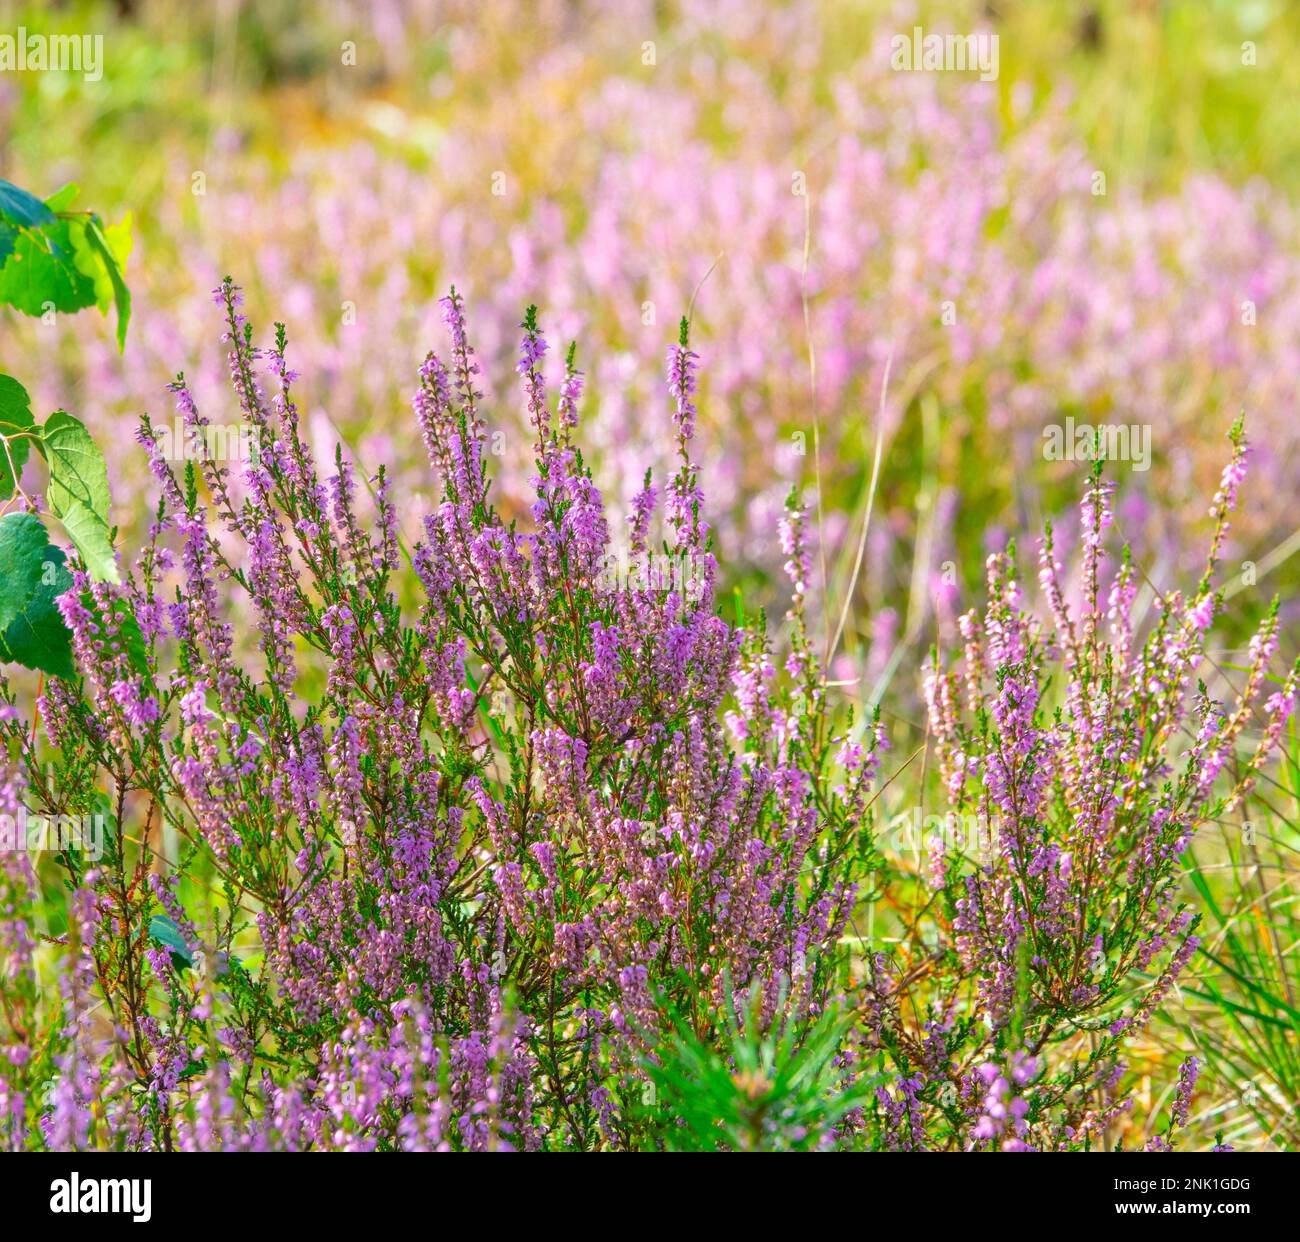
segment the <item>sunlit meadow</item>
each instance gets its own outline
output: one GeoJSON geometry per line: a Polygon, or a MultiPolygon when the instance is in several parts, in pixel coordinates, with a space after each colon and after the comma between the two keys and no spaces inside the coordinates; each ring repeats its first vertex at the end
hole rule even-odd
{"type": "Polygon", "coordinates": [[[0,436],[0,675],[0,1147],[16,1150],[1279,1150],[1300,1146],[1296,691],[1300,220],[1296,199],[1300,25],[1289,5],[781,3],[442,4],[388,3],[0,6],[0,31],[103,37],[96,68],[0,71],[0,177],[36,198],[1,195],[0,336],[0,436]],[[41,300],[20,247],[39,232],[68,251],[70,293],[41,300]],[[984,64],[914,63],[925,32],[981,40],[984,64]]]}

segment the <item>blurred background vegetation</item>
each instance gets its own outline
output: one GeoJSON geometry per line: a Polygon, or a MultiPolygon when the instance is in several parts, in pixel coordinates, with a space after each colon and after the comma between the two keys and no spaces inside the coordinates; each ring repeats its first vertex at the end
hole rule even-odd
{"type": "MultiPolygon", "coordinates": [[[[393,103],[408,120],[388,137],[413,153],[440,130],[499,100],[500,91],[526,77],[538,29],[573,39],[575,83],[619,68],[607,62],[583,65],[584,30],[610,20],[599,5],[541,3],[522,24],[516,6],[500,3],[391,3],[217,0],[201,7],[178,0],[55,0],[51,3],[0,3],[3,30],[103,34],[106,50],[103,79],[93,84],[59,74],[9,74],[4,77],[0,171],[6,175],[73,169],[97,202],[135,208],[148,221],[148,205],[167,190],[166,149],[175,144],[207,144],[222,127],[237,125],[248,150],[273,159],[293,143],[384,139],[381,103],[393,103]],[[457,29],[472,22],[495,50],[489,74],[453,55],[457,29]],[[359,43],[358,75],[339,75],[340,45],[349,39],[359,43]],[[423,38],[400,38],[401,24],[413,22],[423,38]]],[[[1300,175],[1300,8],[1283,0],[949,0],[904,6],[865,0],[814,5],[840,62],[830,55],[817,68],[828,77],[860,54],[863,30],[893,17],[891,28],[989,29],[1001,34],[1002,89],[1028,80],[1047,90],[1072,82],[1074,115],[1097,158],[1141,181],[1174,186],[1189,170],[1215,171],[1237,182],[1256,175],[1293,190],[1300,175]],[[1246,43],[1254,43],[1257,73],[1241,73],[1246,43]]],[[[646,10],[668,25],[675,6],[660,4],[646,10]]]]}
{"type": "MultiPolygon", "coordinates": [[[[6,320],[5,349],[32,351],[47,382],[37,399],[76,408],[100,432],[157,407],[167,378],[212,363],[206,290],[228,270],[246,287],[254,323],[287,320],[307,382],[332,394],[325,416],[366,458],[408,445],[405,406],[414,360],[440,339],[431,300],[472,267],[470,315],[493,377],[502,367],[520,308],[535,299],[549,328],[581,336],[587,349],[636,355],[636,400],[658,393],[645,371],[711,260],[723,254],[699,301],[706,374],[705,421],[721,428],[714,456],[736,455],[728,436],[763,401],[773,428],[713,499],[753,525],[723,549],[739,585],[764,590],[773,567],[753,550],[768,541],[789,477],[764,490],[762,473],[803,474],[807,465],[773,449],[822,415],[832,429],[875,409],[889,322],[932,291],[884,292],[930,238],[908,218],[907,251],[875,265],[867,231],[857,289],[850,257],[834,256],[823,276],[825,213],[870,183],[870,170],[828,191],[811,187],[809,294],[819,354],[871,333],[860,352],[843,351],[856,378],[809,401],[798,307],[802,204],[772,205],[759,186],[726,218],[707,214],[743,180],[806,166],[815,183],[839,177],[846,88],[925,133],[928,103],[862,83],[863,67],[881,64],[880,38],[913,27],[999,34],[993,146],[1007,167],[990,175],[989,197],[1018,195],[1026,161],[1078,162],[1106,173],[1108,202],[1168,201],[1195,222],[1202,206],[1185,185],[1218,177],[1234,197],[1203,226],[1240,251],[1219,277],[1201,271],[1221,240],[1211,234],[1163,259],[1173,279],[1212,298],[1243,298],[1253,250],[1285,296],[1271,318],[1287,329],[1241,365],[1251,391],[1199,346],[1223,329],[1186,324],[1196,304],[1151,305],[1158,329],[1198,340],[1160,382],[1172,425],[1155,453],[1170,466],[1158,485],[1171,510],[1201,509],[1222,461],[1222,433],[1243,404],[1286,429],[1279,375],[1300,357],[1300,229],[1270,195],[1288,201],[1300,172],[1300,7],[1278,0],[1022,0],[752,4],[538,3],[401,0],[186,4],[171,0],[0,4],[0,30],[103,35],[103,74],[0,73],[0,175],[45,196],[69,180],[109,219],[134,214],[135,351],[116,361],[89,340],[6,320]],[[609,173],[615,154],[630,169],[671,149],[675,125],[698,158],[678,174],[688,186],[717,173],[675,227],[654,213],[677,210],[671,191],[641,211],[602,203],[639,194],[648,173],[609,173]],[[732,351],[769,348],[753,330],[761,298],[786,339],[788,356],[738,361],[714,390],[709,378],[732,351]],[[637,121],[634,92],[652,79],[664,102],[661,120],[637,121]],[[658,324],[630,341],[629,309],[646,296],[658,302],[658,324]],[[385,317],[381,331],[342,333],[340,305],[385,317]],[[506,170],[509,196],[489,197],[487,174],[506,170]],[[882,309],[847,319],[843,297],[882,309]],[[761,236],[734,238],[749,218],[766,219],[761,236]],[[646,40],[655,43],[653,77],[643,61],[646,40]],[[613,245],[646,257],[611,259],[613,245]]],[[[1059,390],[1026,398],[1031,418],[995,409],[1019,399],[962,356],[924,357],[926,342],[900,344],[892,379],[908,435],[887,437],[880,494],[905,562],[927,536],[917,510],[960,492],[960,511],[930,538],[976,589],[988,528],[1032,528],[1078,493],[1072,467],[1044,467],[1037,434],[1044,418],[1129,415],[1124,388],[1095,378],[1107,363],[1088,357],[1089,395],[1062,390],[1083,367],[1035,377],[1036,355],[973,343],[1002,375],[1059,390]],[[1018,420],[1007,452],[982,449],[1006,432],[996,417],[1018,420]]],[[[866,489],[872,434],[825,440],[827,541],[847,546],[866,489]]],[[[1101,326],[1080,350],[1149,349],[1112,303],[1140,290],[1150,216],[1116,225],[1124,256],[1095,259],[1136,272],[1130,286],[1101,292],[1090,312],[1101,326]]],[[[1022,306],[1061,263],[1005,200],[983,207],[982,236],[1001,242],[1022,279],[1002,295],[1022,306]]],[[[635,420],[615,402],[609,417],[625,429],[597,434],[591,450],[610,479],[639,474],[646,440],[626,430],[635,420]],[[625,459],[602,452],[633,434],[625,459]]],[[[965,176],[929,163],[951,152],[921,144],[885,175],[906,178],[922,208],[930,175],[957,181],[938,205],[950,208],[965,176]]],[[[1276,509],[1276,471],[1241,556],[1268,557],[1294,529],[1276,509]]],[[[873,587],[913,613],[914,575],[903,565],[873,587]]],[[[962,117],[969,83],[942,81],[934,98],[962,117]]],[[[1073,188],[1064,171],[1046,206],[1049,232],[1073,188]]],[[[612,364],[591,378],[597,401],[624,378],[612,364]]],[[[969,181],[974,198],[987,156],[972,149],[969,181]]],[[[1153,531],[1145,544],[1152,560],[1176,560],[1153,531]]],[[[1099,231],[1069,256],[1079,266],[1107,235],[1099,231]]],[[[849,625],[849,649],[868,640],[869,626],[849,625]]],[[[1288,557],[1270,585],[1295,585],[1288,557]]],[[[1290,460],[1291,444],[1274,435],[1270,451],[1290,460]]],[[[865,123],[859,152],[884,131],[865,123]]],[[[1054,321],[1032,307],[1025,323],[1054,321]]]]}

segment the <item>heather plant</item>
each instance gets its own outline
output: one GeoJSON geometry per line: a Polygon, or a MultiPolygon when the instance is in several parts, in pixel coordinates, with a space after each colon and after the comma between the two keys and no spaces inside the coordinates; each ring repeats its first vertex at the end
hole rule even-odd
{"type": "MultiPolygon", "coordinates": [[[[1181,860],[1196,830],[1221,818],[1248,795],[1295,706],[1298,665],[1266,696],[1279,637],[1276,602],[1251,642],[1244,679],[1226,703],[1216,702],[1196,676],[1208,658],[1205,641],[1218,604],[1212,578],[1245,467],[1246,445],[1240,423],[1233,429],[1233,454],[1213,503],[1215,526],[1204,575],[1192,594],[1154,592],[1155,621],[1142,638],[1133,614],[1142,575],[1126,551],[1106,586],[1104,556],[1112,515],[1111,486],[1094,469],[1081,503],[1081,551],[1076,606],[1069,603],[1051,527],[1039,545],[1039,582],[1047,616],[1036,616],[1023,601],[1013,549],[989,557],[987,606],[960,619],[964,646],[955,668],[937,660],[924,685],[946,819],[926,842],[928,893],[917,900],[900,959],[879,954],[871,964],[869,1037],[905,1075],[894,1095],[882,1094],[879,1122],[890,1146],[1067,1150],[1100,1145],[1129,1102],[1122,1093],[1125,1042],[1145,1028],[1198,947],[1200,915],[1183,897],[1181,860]]],[[[1182,1125],[1195,1078],[1195,1064],[1180,1085],[1176,1118],[1182,1125]]]]}
{"type": "MultiPolygon", "coordinates": [[[[731,988],[747,992],[746,1037],[811,1030],[820,1065],[827,1039],[817,1021],[840,984],[836,949],[867,863],[868,793],[884,740],[876,720],[836,733],[802,615],[808,559],[802,512],[793,507],[785,536],[795,594],[787,675],[776,676],[761,620],[733,627],[716,613],[714,556],[692,444],[697,360],[685,320],[667,359],[677,470],[660,486],[647,475],[619,554],[601,496],[574,440],[583,379],[570,348],[554,403],[544,373],[550,350],[531,307],[524,321],[517,368],[534,441],[534,499],[526,525],[501,520],[489,497],[485,412],[458,294],[442,300],[452,351],[425,359],[413,408],[441,494],[412,550],[399,538],[398,501],[383,468],[365,490],[343,449],[323,475],[303,439],[283,326],[261,350],[229,278],[217,289],[232,387],[259,450],[239,471],[207,454],[177,475],[147,417],[138,434],[160,492],[147,542],[132,565],[94,577],[78,556],[57,602],[77,666],[45,681],[31,723],[5,681],[5,812],[102,823],[98,856],[60,840],[52,869],[5,852],[3,1138],[6,1148],[514,1149],[630,1147],[661,1142],[645,1068],[669,1014],[705,1049],[724,1043],[731,988]],[[36,927],[57,875],[68,891],[64,931],[36,927]],[[61,990],[51,997],[36,982],[45,945],[54,950],[61,990]]],[[[207,423],[182,374],[170,389],[201,453],[207,423]]]]}
{"type": "Polygon", "coordinates": [[[30,24],[111,29],[108,77],[98,86],[22,70],[0,83],[5,175],[129,194],[154,263],[126,292],[130,226],[79,208],[70,185],[44,201],[0,179],[0,317],[23,381],[0,374],[0,1148],[170,1150],[1102,1150],[1297,1146],[1300,1011],[1294,962],[1295,672],[1277,669],[1295,605],[1290,463],[1295,454],[1300,275],[1276,72],[1294,38],[1281,18],[1181,5],[1051,16],[1046,6],[667,5],[636,0],[518,14],[489,0],[428,6],[236,6],[177,25],[169,6],[77,4],[30,24]],[[1099,471],[1037,549],[1037,592],[1023,588],[1010,513],[1058,512],[1088,430],[1118,426],[1133,470],[1121,499],[1099,471]],[[892,70],[889,44],[916,21],[1002,35],[1002,80],[892,70]],[[1203,503],[1221,469],[1216,409],[1250,411],[1254,502],[1234,515],[1247,454],[1240,425],[1213,506],[1206,573],[1187,596],[1154,583],[1199,570],[1203,503]],[[190,299],[236,261],[253,279],[216,289],[224,349],[190,299]],[[123,436],[159,375],[180,365],[166,416],[123,436]],[[1220,617],[1259,574],[1278,581],[1282,604],[1220,617]],[[296,326],[291,371],[285,329],[259,345],[247,320],[275,307],[296,326]],[[668,413],[658,375],[670,312],[695,290],[668,356],[668,413]],[[553,336],[584,345],[557,355],[526,304],[544,299],[553,336]],[[432,296],[453,281],[480,311],[472,350],[460,295],[432,296]],[[894,810],[930,833],[904,841],[883,830],[894,810]],[[410,363],[443,330],[451,350],[410,363]],[[1270,180],[1219,180],[1271,164],[1270,180]],[[1060,37],[1080,47],[1063,76],[1060,37]]]}
{"type": "MultiPolygon", "coordinates": [[[[1243,683],[1221,704],[1199,680],[1217,607],[1214,576],[1246,465],[1241,424],[1216,497],[1206,571],[1191,594],[1155,592],[1127,552],[1111,567],[1112,487],[1094,469],[1081,504],[1078,582],[1069,586],[1051,527],[1039,547],[1040,611],[1024,603],[1012,547],[989,558],[987,606],[962,617],[959,653],[935,660],[924,681],[930,724],[921,796],[937,777],[945,829],[926,841],[924,876],[908,873],[877,828],[873,786],[887,746],[880,716],[840,710],[817,633],[813,532],[797,491],[779,528],[791,603],[779,640],[760,616],[721,617],[711,530],[694,445],[698,361],[685,319],[666,359],[674,471],[644,478],[618,531],[577,444],[583,377],[572,345],[557,369],[533,307],[523,317],[516,367],[533,444],[532,506],[516,520],[495,509],[485,447],[494,431],[457,292],[441,300],[451,351],[424,359],[412,407],[437,493],[409,547],[387,470],[368,477],[340,445],[324,470],[304,439],[284,327],[260,348],[229,278],[215,291],[232,390],[256,451],[235,465],[210,452],[209,421],[181,374],[170,391],[199,457],[177,469],[148,417],[138,435],[159,492],[146,542],[130,565],[120,552],[97,572],[78,545],[40,601],[65,627],[68,664],[44,669],[36,695],[3,681],[3,851],[0,1130],[6,1148],[170,1150],[617,1149],[1091,1150],[1124,1141],[1169,1151],[1186,1131],[1200,1061],[1186,1062],[1167,1118],[1126,1121],[1125,1048],[1147,1028],[1198,947],[1198,911],[1182,897],[1183,860],[1194,832],[1240,805],[1262,773],[1295,705],[1295,668],[1267,694],[1280,634],[1275,606],[1252,641],[1243,683]],[[27,851],[32,823],[61,826],[44,856],[27,851]]],[[[16,487],[5,527],[36,520],[40,496],[16,487]]]]}

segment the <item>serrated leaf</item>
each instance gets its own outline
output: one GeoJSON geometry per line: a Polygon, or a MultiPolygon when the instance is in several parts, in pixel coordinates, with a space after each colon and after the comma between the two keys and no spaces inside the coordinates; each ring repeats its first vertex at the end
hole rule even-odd
{"type": "Polygon", "coordinates": [[[0,500],[8,499],[14,492],[29,454],[30,441],[23,433],[33,431],[34,423],[30,410],[30,400],[24,387],[10,376],[0,374],[0,434],[6,441],[0,448],[0,500]]]}
{"type": "Polygon", "coordinates": [[[69,313],[97,304],[94,281],[76,268],[73,230],[84,230],[84,221],[59,219],[57,213],[67,210],[78,193],[76,185],[67,185],[43,204],[48,215],[34,227],[26,228],[15,237],[13,248],[0,269],[0,300],[33,317],[41,317],[51,307],[60,313],[69,313]]]}
{"type": "Polygon", "coordinates": [[[76,269],[72,258],[73,246],[70,227],[67,221],[57,221],[39,232],[24,232],[16,237],[13,249],[0,270],[0,300],[33,317],[41,317],[50,309],[63,313],[72,313],[96,304],[94,281],[76,269]]]}
{"type": "Polygon", "coordinates": [[[6,180],[0,179],[0,214],[13,224],[21,228],[32,228],[48,223],[54,219],[53,210],[34,195],[6,180]]]}
{"type": "Polygon", "coordinates": [[[27,513],[12,513],[0,518],[0,634],[6,629],[36,594],[44,571],[48,538],[45,528],[37,516],[27,513]]]}
{"type": "Polygon", "coordinates": [[[30,411],[30,398],[24,386],[11,376],[0,374],[0,425],[11,421],[28,427],[32,427],[32,417],[30,411]]]}
{"type": "Polygon", "coordinates": [[[0,662],[13,662],[28,668],[70,680],[77,676],[71,648],[71,638],[53,601],[71,586],[71,577],[63,567],[61,550],[52,547],[51,552],[57,555],[56,567],[58,576],[53,587],[44,587],[0,636],[0,662]]]}
{"type": "Polygon", "coordinates": [[[0,301],[36,318],[51,310],[67,314],[96,304],[106,316],[111,306],[116,309],[118,350],[123,348],[131,311],[130,294],[122,274],[133,245],[129,212],[116,225],[106,226],[98,215],[69,211],[79,189],[69,184],[44,203],[6,182],[0,182],[0,301]],[[9,200],[5,199],[2,188],[8,186],[9,200]],[[13,209],[5,213],[7,200],[13,209]]]}
{"type": "Polygon", "coordinates": [[[73,543],[87,572],[94,581],[119,584],[120,580],[108,527],[97,515],[93,513],[80,500],[72,500],[60,515],[60,520],[73,543]]]}
{"type": "Polygon", "coordinates": [[[72,579],[65,566],[63,550],[50,544],[43,525],[33,514],[7,514],[0,522],[0,619],[6,623],[0,633],[0,661],[12,662],[70,680],[75,674],[70,637],[54,601],[72,586],[72,579]]]}
{"type": "Polygon", "coordinates": [[[110,500],[105,462],[101,451],[81,421],[63,411],[57,411],[47,419],[37,444],[49,467],[50,479],[47,497],[52,511],[61,518],[74,501],[78,501],[107,526],[110,500]]]}

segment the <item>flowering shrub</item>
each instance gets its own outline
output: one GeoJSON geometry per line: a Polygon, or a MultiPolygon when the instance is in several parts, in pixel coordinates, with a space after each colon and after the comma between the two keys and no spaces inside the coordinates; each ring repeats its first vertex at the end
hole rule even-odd
{"type": "MultiPolygon", "coordinates": [[[[1218,819],[1248,793],[1295,707],[1298,664],[1261,706],[1278,638],[1277,601],[1252,641],[1245,681],[1230,705],[1216,703],[1193,678],[1207,657],[1205,641],[1216,607],[1212,576],[1245,468],[1246,443],[1239,422],[1233,431],[1234,452],[1212,506],[1216,524],[1204,575],[1193,596],[1155,594],[1156,619],[1142,642],[1132,615],[1141,577],[1127,553],[1103,592],[1104,543],[1112,521],[1111,488],[1095,469],[1081,504],[1082,545],[1078,609],[1069,608],[1050,526],[1039,548],[1039,580],[1050,619],[1042,623],[1024,608],[1012,551],[989,558],[987,609],[961,618],[964,651],[959,672],[937,667],[926,678],[926,699],[948,816],[926,844],[933,900],[924,907],[943,952],[909,965],[901,978],[883,957],[873,969],[873,1034],[912,1075],[886,1107],[887,1131],[900,1148],[952,1140],[1017,1150],[1054,1150],[1095,1143],[1129,1102],[1119,1095],[1124,1039],[1145,1026],[1196,949],[1198,916],[1179,901],[1180,858],[1198,826],[1218,819]],[[921,1029],[904,1020],[918,1009],[918,991],[925,999],[921,1029]],[[1259,735],[1243,752],[1239,744],[1253,719],[1259,735]],[[1225,768],[1233,777],[1224,791],[1216,780],[1225,768]]],[[[1179,1088],[1181,1125],[1195,1078],[1194,1065],[1179,1088]]]]}
{"type": "MultiPolygon", "coordinates": [[[[260,350],[229,278],[218,289],[231,385],[259,450],[237,471],[205,451],[209,421],[182,375],[171,390],[200,458],[177,474],[148,418],[138,434],[160,493],[147,540],[134,564],[92,578],[78,556],[58,601],[79,674],[45,681],[33,725],[4,681],[2,812],[95,824],[96,851],[62,841],[49,864],[6,850],[0,895],[0,1141],[6,1148],[249,1149],[945,1148],[1076,1149],[1099,1143],[1120,1112],[1123,1044],[1142,1029],[1195,948],[1195,916],[1178,902],[1179,856],[1197,825],[1246,793],[1295,704],[1295,671],[1266,703],[1259,740],[1241,747],[1278,641],[1275,612],[1256,636],[1248,679],[1229,710],[1190,690],[1216,604],[1210,582],[1244,467],[1242,435],[1215,501],[1216,527],[1206,575],[1193,596],[1167,595],[1144,643],[1132,615],[1139,573],[1126,559],[1103,592],[1110,491],[1095,473],[1084,498],[1080,608],[1068,606],[1050,531],[1040,554],[1049,622],[1024,609],[1010,553],[990,560],[987,611],[964,618],[961,667],[936,666],[925,683],[945,807],[989,826],[984,854],[932,842],[926,895],[882,853],[871,790],[886,746],[881,721],[835,709],[808,618],[813,556],[804,512],[792,496],[780,531],[792,598],[780,662],[760,617],[723,621],[695,438],[697,361],[685,319],[667,360],[675,469],[659,483],[648,474],[617,532],[575,439],[584,379],[571,346],[551,399],[548,342],[529,308],[515,364],[533,440],[532,506],[509,523],[494,508],[484,447],[492,430],[458,294],[441,300],[451,351],[422,364],[413,413],[440,491],[414,548],[402,539],[398,494],[384,468],[368,481],[341,449],[323,474],[304,440],[284,328],[260,350]],[[900,911],[893,956],[855,926],[861,902],[900,911]],[[1173,763],[1182,727],[1193,739],[1173,763]]],[[[1188,1069],[1161,1145],[1186,1120],[1196,1067],[1188,1069]]]]}
{"type": "MultiPolygon", "coordinates": [[[[354,468],[339,451],[333,476],[320,478],[302,438],[283,332],[260,352],[229,280],[219,288],[233,389],[262,449],[238,477],[209,456],[177,478],[146,418],[140,434],[161,493],[148,544],[119,587],[77,569],[59,602],[83,679],[49,681],[39,716],[58,758],[47,768],[9,699],[7,810],[25,798],[47,814],[93,815],[101,775],[112,790],[102,859],[60,854],[73,893],[55,1035],[44,1044],[30,920],[37,878],[22,854],[7,854],[3,1143],[11,1147],[510,1148],[632,1146],[647,1140],[646,1056],[665,1013],[686,1014],[695,1037],[709,1041],[733,987],[755,991],[754,1022],[814,1023],[836,981],[834,948],[854,901],[858,837],[881,738],[871,725],[862,744],[833,737],[805,637],[788,686],[776,684],[762,631],[732,628],[715,613],[713,558],[692,446],[696,360],[685,325],[668,358],[679,468],[660,490],[647,478],[620,560],[601,498],[572,438],[583,381],[571,349],[553,409],[543,371],[549,348],[530,309],[517,363],[535,441],[535,496],[527,532],[501,521],[490,500],[477,366],[456,293],[443,300],[452,353],[423,363],[414,411],[443,493],[409,556],[399,540],[395,499],[382,469],[374,482],[373,523],[364,523],[354,468]],[[739,690],[729,744],[721,708],[734,680],[739,690]],[[662,554],[651,551],[662,500],[662,554]],[[235,621],[256,625],[256,652],[235,621]],[[832,790],[833,751],[845,772],[832,790]]],[[[172,391],[198,446],[207,422],[181,376],[172,391]]],[[[796,574],[806,554],[791,535],[796,574]]]]}

